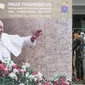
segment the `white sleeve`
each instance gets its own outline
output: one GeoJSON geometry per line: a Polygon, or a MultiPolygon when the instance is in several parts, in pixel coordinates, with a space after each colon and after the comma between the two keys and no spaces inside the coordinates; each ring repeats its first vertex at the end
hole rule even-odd
{"type": "Polygon", "coordinates": [[[36,45],[36,39],[33,43],[31,40],[31,37],[33,36],[28,36],[24,37],[21,37],[23,41],[23,45],[27,45],[34,46],[36,45]]]}

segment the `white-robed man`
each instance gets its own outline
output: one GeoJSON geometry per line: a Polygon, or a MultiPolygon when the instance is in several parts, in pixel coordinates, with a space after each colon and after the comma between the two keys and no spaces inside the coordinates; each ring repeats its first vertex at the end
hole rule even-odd
{"type": "Polygon", "coordinates": [[[12,60],[11,59],[11,53],[15,56],[17,56],[21,53],[23,45],[25,44],[32,45],[36,45],[36,40],[39,36],[41,32],[41,30],[37,30],[32,36],[21,37],[18,35],[10,35],[6,33],[4,33],[4,25],[2,21],[0,19],[0,60],[3,62],[12,60]]]}

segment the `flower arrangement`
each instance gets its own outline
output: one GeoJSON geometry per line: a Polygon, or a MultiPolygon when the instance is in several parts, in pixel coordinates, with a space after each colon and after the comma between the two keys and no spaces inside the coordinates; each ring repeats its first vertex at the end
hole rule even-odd
{"type": "Polygon", "coordinates": [[[19,66],[21,65],[16,65],[13,61],[9,61],[9,62],[2,63],[2,61],[0,61],[0,85],[71,85],[70,81],[67,77],[63,77],[57,76],[59,77],[54,77],[53,79],[49,81],[39,72],[34,71],[31,69],[30,68],[30,64],[28,63],[23,63],[23,65],[19,66]]]}
{"type": "Polygon", "coordinates": [[[63,75],[65,76],[59,75],[54,76],[56,77],[52,77],[54,78],[50,81],[54,84],[52,85],[71,85],[71,78],[68,78],[70,77],[63,75]]]}

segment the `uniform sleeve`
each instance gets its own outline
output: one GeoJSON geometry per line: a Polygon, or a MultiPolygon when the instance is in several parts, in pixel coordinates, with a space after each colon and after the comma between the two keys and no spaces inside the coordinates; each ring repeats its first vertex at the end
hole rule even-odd
{"type": "Polygon", "coordinates": [[[36,45],[36,40],[33,42],[31,41],[31,37],[33,36],[27,36],[25,37],[21,37],[21,38],[23,41],[23,45],[27,45],[34,46],[36,45]]]}
{"type": "Polygon", "coordinates": [[[75,39],[73,42],[73,50],[76,50],[78,46],[78,39],[75,39]]]}

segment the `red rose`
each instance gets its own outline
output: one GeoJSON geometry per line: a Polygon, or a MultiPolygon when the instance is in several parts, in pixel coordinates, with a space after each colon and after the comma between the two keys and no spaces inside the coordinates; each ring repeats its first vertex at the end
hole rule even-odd
{"type": "Polygon", "coordinates": [[[58,85],[58,82],[56,81],[52,82],[55,84],[53,85],[58,85]]]}
{"type": "Polygon", "coordinates": [[[36,72],[32,72],[32,75],[36,75],[36,72]]]}
{"type": "Polygon", "coordinates": [[[20,78],[19,76],[17,80],[18,80],[19,82],[20,78]]]}
{"type": "Polygon", "coordinates": [[[37,80],[38,84],[40,81],[39,77],[37,80]]]}
{"type": "Polygon", "coordinates": [[[65,81],[65,79],[64,78],[60,78],[60,81],[65,81]]]}
{"type": "Polygon", "coordinates": [[[63,85],[68,85],[65,83],[65,79],[64,78],[60,78],[60,83],[63,85]]]}
{"type": "Polygon", "coordinates": [[[4,73],[5,75],[8,74],[8,70],[5,70],[4,73]]]}
{"type": "Polygon", "coordinates": [[[2,64],[2,61],[0,59],[0,64],[2,64]]]}
{"type": "Polygon", "coordinates": [[[2,64],[0,64],[0,70],[5,70],[4,65],[2,64]]]}
{"type": "Polygon", "coordinates": [[[64,82],[66,81],[64,81],[59,82],[63,85],[68,85],[64,82]]]}
{"type": "Polygon", "coordinates": [[[16,69],[18,68],[17,65],[13,65],[12,67],[16,69]]]}
{"type": "Polygon", "coordinates": [[[18,67],[17,71],[18,69],[19,73],[24,74],[24,72],[20,69],[18,67]]]}
{"type": "Polygon", "coordinates": [[[48,82],[45,81],[44,83],[43,81],[43,85],[49,85],[48,82]]]}
{"type": "Polygon", "coordinates": [[[4,65],[2,64],[0,64],[0,69],[2,72],[2,76],[5,76],[8,72],[7,70],[6,72],[4,65]]]}

